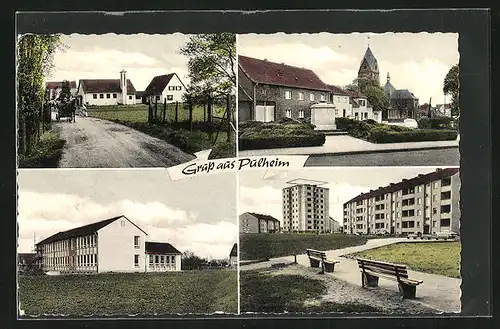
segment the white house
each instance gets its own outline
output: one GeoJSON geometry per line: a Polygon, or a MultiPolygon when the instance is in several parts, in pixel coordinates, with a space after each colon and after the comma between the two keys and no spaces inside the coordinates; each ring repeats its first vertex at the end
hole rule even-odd
{"type": "Polygon", "coordinates": [[[342,117],[352,117],[352,106],[350,102],[350,95],[344,90],[336,86],[331,85],[327,85],[331,91],[330,94],[330,101],[335,107],[335,118],[342,117]]]}
{"type": "Polygon", "coordinates": [[[132,104],[136,104],[135,88],[131,81],[126,76],[126,71],[122,70],[120,73],[120,79],[84,79],[79,81],[77,95],[81,97],[81,103],[85,105],[98,105],[103,106],[107,105],[132,104]]]}
{"type": "Polygon", "coordinates": [[[53,271],[66,274],[75,273],[131,272],[172,271],[180,271],[181,259],[181,253],[168,243],[150,243],[145,241],[148,234],[126,217],[122,215],[58,233],[43,240],[36,244],[37,253],[41,255],[43,271],[53,271]]]}
{"type": "Polygon", "coordinates": [[[183,102],[183,96],[186,92],[186,88],[184,84],[175,72],[170,74],[162,75],[154,77],[144,92],[143,97],[145,97],[146,103],[156,103],[164,103],[165,101],[168,103],[179,102],[183,102]]]}
{"type": "MultiPolygon", "coordinates": [[[[45,85],[45,89],[48,94],[49,98],[49,100],[53,100],[58,98],[62,90],[63,81],[59,81],[55,82],[53,81],[51,82],[46,82],[45,85]]],[[[70,85],[70,91],[73,96],[77,94],[77,90],[76,81],[68,81],[70,85]]]]}
{"type": "Polygon", "coordinates": [[[354,119],[359,120],[366,120],[370,119],[374,120],[379,123],[383,122],[382,121],[382,115],[381,111],[375,111],[370,105],[366,96],[357,91],[353,91],[345,90],[350,95],[350,99],[352,106],[352,112],[354,119]]]}

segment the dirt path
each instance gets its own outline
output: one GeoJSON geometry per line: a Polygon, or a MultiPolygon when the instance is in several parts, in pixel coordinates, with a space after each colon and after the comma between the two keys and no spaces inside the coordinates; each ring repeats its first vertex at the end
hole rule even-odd
{"type": "Polygon", "coordinates": [[[125,126],[101,119],[77,116],[75,123],[62,122],[53,124],[59,130],[62,138],[67,140],[59,166],[63,168],[112,168],[135,167],[168,167],[180,164],[191,160],[195,157],[166,142],[125,126]]]}

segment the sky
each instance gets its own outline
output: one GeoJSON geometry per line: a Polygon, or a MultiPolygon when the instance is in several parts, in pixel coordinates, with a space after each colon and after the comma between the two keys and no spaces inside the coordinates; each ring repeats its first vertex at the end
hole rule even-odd
{"type": "Polygon", "coordinates": [[[177,73],[186,86],[189,82],[187,67],[187,58],[179,53],[180,48],[188,41],[189,35],[177,33],[169,35],[149,35],[145,34],[125,35],[110,34],[98,35],[81,35],[77,34],[63,35],[61,39],[65,49],[57,51],[54,56],[54,69],[45,81],[53,81],[74,80],[78,83],[78,79],[119,79],[121,69],[127,70],[127,76],[138,91],[143,91],[155,76],[172,73],[177,73]]]}
{"type": "Polygon", "coordinates": [[[307,167],[302,170],[266,174],[256,171],[240,171],[239,176],[239,195],[238,214],[240,215],[245,212],[254,212],[273,216],[282,222],[282,189],[289,186],[288,181],[300,178],[329,183],[320,186],[329,188],[329,202],[330,216],[341,224],[343,223],[343,204],[361,193],[401,181],[404,178],[409,179],[421,174],[425,174],[435,171],[435,167],[380,167],[375,169],[368,167],[327,167],[319,168],[307,167]]]}
{"type": "MultiPolygon", "coordinates": [[[[368,33],[336,34],[325,33],[313,34],[253,34],[239,35],[237,40],[238,46],[238,54],[285,64],[312,69],[325,83],[341,86],[349,85],[357,76],[358,70],[368,45],[377,60],[379,68],[381,86],[385,85],[388,71],[390,74],[391,82],[396,89],[408,89],[415,94],[421,104],[428,103],[431,96],[433,104],[442,104],[445,100],[442,90],[443,81],[449,69],[459,62],[458,41],[458,33],[391,33],[382,34],[368,33]]],[[[449,102],[450,96],[445,101],[449,102]]]]}
{"type": "Polygon", "coordinates": [[[37,242],[60,231],[67,230],[116,216],[124,215],[148,233],[146,240],[154,242],[169,242],[181,252],[189,250],[199,256],[220,259],[228,258],[233,244],[237,242],[236,205],[236,173],[222,173],[215,175],[171,181],[166,169],[160,169],[128,170],[124,169],[116,170],[53,170],[49,169],[35,170],[19,170],[18,183],[19,187],[18,198],[19,252],[32,252],[34,233],[37,242]]]}

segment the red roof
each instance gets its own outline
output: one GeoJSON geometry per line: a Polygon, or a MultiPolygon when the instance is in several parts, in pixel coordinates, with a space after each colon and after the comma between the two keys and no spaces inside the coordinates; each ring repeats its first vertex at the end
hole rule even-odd
{"type": "Polygon", "coordinates": [[[348,95],[354,98],[367,98],[367,97],[358,91],[346,90],[345,90],[348,95]]]}
{"type": "MultiPolygon", "coordinates": [[[[84,93],[95,93],[118,92],[122,92],[120,85],[120,79],[84,79],[79,81],[82,86],[84,93]]],[[[136,91],[135,88],[129,79],[127,79],[127,94],[135,94],[136,91]]]]}
{"type": "Polygon", "coordinates": [[[147,87],[144,92],[144,96],[156,95],[161,94],[164,90],[165,88],[176,73],[170,73],[172,74],[168,74],[154,77],[150,83],[147,87]]]}
{"type": "Polygon", "coordinates": [[[333,94],[337,95],[348,96],[349,96],[349,93],[341,88],[337,86],[327,84],[327,86],[333,94]]]}
{"type": "Polygon", "coordinates": [[[399,190],[408,188],[432,182],[432,181],[439,180],[444,178],[449,177],[459,172],[459,168],[447,168],[443,169],[438,169],[435,171],[428,174],[422,175],[409,179],[405,179],[398,183],[392,183],[385,187],[381,187],[376,190],[373,190],[367,193],[363,193],[359,195],[345,203],[344,204],[344,208],[347,203],[354,202],[374,197],[383,195],[387,193],[392,193],[399,190]]]}
{"type": "Polygon", "coordinates": [[[238,58],[238,64],[245,74],[254,82],[264,84],[283,86],[293,87],[313,90],[330,91],[326,84],[311,70],[292,66],[284,64],[275,63],[270,61],[257,59],[240,55],[238,58]]]}
{"type": "MultiPolygon", "coordinates": [[[[63,81],[58,81],[60,82],[46,82],[45,85],[46,89],[55,89],[62,88],[63,81]]],[[[75,89],[76,89],[76,81],[69,81],[70,85],[70,88],[75,89]]]]}

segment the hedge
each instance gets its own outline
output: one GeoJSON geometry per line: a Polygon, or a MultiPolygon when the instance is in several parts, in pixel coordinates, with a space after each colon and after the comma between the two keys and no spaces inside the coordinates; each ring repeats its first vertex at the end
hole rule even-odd
{"type": "Polygon", "coordinates": [[[294,136],[267,137],[255,138],[239,138],[239,150],[264,149],[278,148],[297,147],[320,146],[325,143],[325,134],[316,134],[314,135],[306,135],[302,136],[298,135],[294,136]]]}
{"type": "Polygon", "coordinates": [[[421,129],[453,129],[454,119],[449,117],[433,117],[431,118],[427,117],[423,117],[418,120],[418,128],[421,129]]]}
{"type": "Polygon", "coordinates": [[[456,130],[445,130],[441,129],[437,130],[419,130],[405,131],[399,132],[382,129],[373,129],[370,134],[369,141],[376,143],[386,143],[409,142],[431,141],[435,141],[456,140],[458,134],[456,130]]]}

